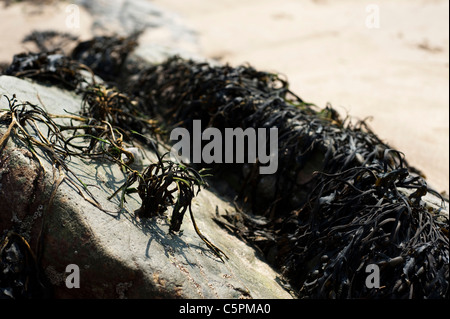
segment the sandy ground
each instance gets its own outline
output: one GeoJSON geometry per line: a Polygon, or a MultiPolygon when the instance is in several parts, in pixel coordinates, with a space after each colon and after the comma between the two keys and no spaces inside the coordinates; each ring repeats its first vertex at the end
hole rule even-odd
{"type": "Polygon", "coordinates": [[[370,0],[328,0],[223,0],[219,1],[201,0],[153,0],[154,3],[179,13],[187,25],[199,32],[200,44],[205,55],[235,65],[247,62],[260,69],[284,73],[290,81],[292,90],[306,100],[322,107],[329,102],[341,112],[359,118],[373,117],[369,124],[380,137],[394,147],[404,152],[410,163],[420,169],[426,174],[429,184],[441,191],[449,191],[449,2],[445,0],[370,0]]]}
{"type": "MultiPolygon", "coordinates": [[[[445,0],[339,0],[219,0],[152,0],[159,6],[178,13],[186,25],[198,31],[199,43],[205,56],[235,65],[248,62],[259,69],[282,73],[290,80],[292,90],[306,100],[322,107],[329,102],[342,113],[359,118],[373,117],[369,124],[380,137],[394,147],[404,152],[409,162],[424,172],[430,184],[439,191],[449,192],[449,2],[445,0]]],[[[0,2],[0,29],[2,36],[0,43],[0,62],[11,60],[13,54],[28,49],[20,42],[30,30],[54,29],[80,35],[81,39],[89,37],[92,20],[81,7],[80,28],[72,28],[67,23],[67,2],[43,10],[33,6],[11,6],[5,9],[0,2]]]]}
{"type": "Polygon", "coordinates": [[[78,36],[80,40],[85,40],[91,38],[91,32],[92,18],[81,5],[76,7],[79,12],[79,23],[72,19],[74,11],[70,3],[51,1],[51,4],[43,6],[32,5],[28,4],[12,4],[6,7],[2,1],[0,1],[0,32],[1,36],[0,47],[0,62],[11,62],[14,54],[35,49],[35,47],[29,43],[22,43],[23,38],[34,30],[44,31],[47,30],[56,30],[62,32],[67,32],[72,34],[78,36]]]}

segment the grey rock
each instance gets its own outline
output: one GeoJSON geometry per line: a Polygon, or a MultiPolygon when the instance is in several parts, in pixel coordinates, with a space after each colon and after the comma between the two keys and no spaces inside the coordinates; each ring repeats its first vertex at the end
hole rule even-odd
{"type": "MultiPolygon", "coordinates": [[[[195,232],[188,215],[185,218],[179,235],[170,235],[167,216],[146,220],[138,220],[133,213],[140,207],[140,200],[136,194],[128,196],[124,209],[117,217],[111,216],[85,200],[71,184],[64,182],[59,186],[51,204],[50,199],[53,193],[58,173],[53,172],[51,163],[41,155],[43,170],[27,148],[11,135],[6,145],[0,152],[0,231],[3,235],[10,230],[18,231],[28,242],[32,250],[39,253],[40,264],[53,286],[55,297],[62,298],[247,298],[291,298],[290,294],[280,285],[280,275],[259,258],[258,253],[248,245],[219,227],[212,219],[216,211],[233,210],[231,205],[206,188],[202,189],[193,202],[193,209],[198,226],[205,235],[228,255],[229,259],[223,263],[211,252],[195,232]],[[65,268],[71,264],[77,265],[80,270],[80,288],[67,288],[65,281],[68,275],[65,268]]],[[[19,100],[41,105],[51,114],[77,113],[81,105],[80,97],[71,92],[8,76],[0,76],[0,94],[10,96],[15,94],[19,100]]],[[[118,211],[119,195],[108,201],[108,197],[124,183],[124,176],[117,165],[107,161],[91,161],[71,158],[68,165],[88,187],[90,191],[103,208],[110,211],[118,211]]],[[[155,156],[151,151],[144,149],[143,166],[155,160],[155,156]]],[[[0,109],[8,108],[7,100],[3,96],[0,100],[0,109]]],[[[7,126],[0,123],[0,137],[5,133],[7,126]]],[[[42,155],[38,148],[37,153],[42,155]]]]}
{"type": "Polygon", "coordinates": [[[137,31],[142,31],[139,41],[139,45],[136,51],[140,56],[151,58],[151,62],[155,62],[155,53],[157,56],[156,60],[160,61],[167,57],[167,53],[172,54],[178,54],[184,57],[200,58],[200,50],[198,42],[197,32],[187,27],[176,13],[169,12],[164,10],[148,0],[111,0],[107,1],[99,0],[95,1],[81,0],[77,0],[73,3],[84,6],[93,17],[94,22],[92,28],[93,33],[97,35],[102,35],[115,33],[121,35],[127,36],[137,31]]]}

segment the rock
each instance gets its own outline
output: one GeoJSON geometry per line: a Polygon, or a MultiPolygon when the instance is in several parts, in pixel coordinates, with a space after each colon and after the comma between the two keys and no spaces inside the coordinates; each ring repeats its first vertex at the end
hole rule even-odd
{"type": "Polygon", "coordinates": [[[120,35],[127,36],[137,31],[142,31],[139,41],[139,46],[135,51],[137,55],[143,58],[148,62],[160,62],[170,55],[177,54],[186,58],[200,58],[200,50],[197,36],[197,32],[187,27],[177,14],[163,10],[153,3],[146,0],[126,0],[96,1],[76,0],[74,3],[84,6],[93,17],[94,21],[92,28],[93,34],[102,35],[115,33],[120,35]]]}
{"type": "MultiPolygon", "coordinates": [[[[60,184],[55,193],[55,181],[59,176],[57,172],[53,172],[51,164],[42,154],[41,150],[36,149],[43,166],[42,170],[37,159],[32,154],[13,134],[0,152],[0,229],[2,237],[11,230],[22,235],[39,258],[40,265],[53,288],[53,296],[57,298],[292,298],[282,286],[279,274],[262,261],[255,250],[217,225],[212,219],[217,211],[234,210],[228,203],[207,189],[202,189],[193,202],[193,211],[199,228],[203,234],[228,255],[229,259],[223,263],[208,248],[195,232],[189,216],[185,216],[180,235],[169,234],[169,224],[165,216],[146,220],[138,220],[133,213],[141,206],[138,195],[128,195],[123,211],[115,217],[106,213],[84,199],[72,185],[66,181],[60,184]],[[66,267],[73,264],[79,267],[80,288],[67,288],[66,281],[70,272],[66,272],[66,267]]],[[[15,93],[18,100],[40,105],[50,114],[79,113],[82,98],[71,92],[8,76],[0,76],[0,109],[8,109],[8,101],[2,95],[10,97],[15,93]]],[[[108,197],[124,183],[124,176],[118,165],[105,160],[91,161],[71,157],[67,165],[88,187],[93,196],[105,210],[118,211],[119,194],[109,201],[108,197]]],[[[156,157],[151,151],[144,149],[145,157],[142,164],[147,165],[156,157]]],[[[6,133],[7,125],[0,123],[0,137],[6,133]]]]}

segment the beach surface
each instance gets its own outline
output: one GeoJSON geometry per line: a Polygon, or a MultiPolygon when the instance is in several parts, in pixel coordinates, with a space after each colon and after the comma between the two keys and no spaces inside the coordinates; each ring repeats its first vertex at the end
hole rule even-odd
{"type": "MultiPolygon", "coordinates": [[[[368,123],[378,136],[393,147],[403,152],[410,164],[421,170],[425,174],[430,185],[438,191],[449,193],[449,2],[445,0],[406,0],[388,1],[342,0],[338,1],[316,0],[249,0],[245,1],[231,0],[212,1],[202,0],[153,0],[154,4],[164,9],[177,13],[185,25],[196,31],[200,49],[203,56],[233,65],[248,63],[261,70],[281,73],[289,80],[292,90],[304,100],[322,107],[329,103],[344,116],[349,115],[357,119],[368,119],[368,123]]],[[[2,35],[0,46],[0,62],[10,63],[14,54],[33,49],[22,42],[23,38],[33,30],[54,30],[74,33],[87,40],[91,35],[92,17],[80,6],[80,27],[74,30],[67,28],[68,3],[58,2],[48,6],[12,5],[5,7],[0,3],[0,28],[2,35]]]]}
{"type": "Polygon", "coordinates": [[[449,2],[445,0],[400,0],[396,1],[380,0],[374,1],[352,0],[282,0],[226,0],[218,1],[196,0],[155,0],[153,3],[178,13],[186,24],[198,32],[199,44],[204,55],[232,65],[249,63],[258,69],[283,73],[291,83],[291,89],[303,99],[324,108],[328,102],[344,116],[348,114],[359,119],[371,118],[367,123],[385,142],[404,153],[410,164],[418,168],[425,174],[430,185],[440,192],[449,190],[449,2]]]}

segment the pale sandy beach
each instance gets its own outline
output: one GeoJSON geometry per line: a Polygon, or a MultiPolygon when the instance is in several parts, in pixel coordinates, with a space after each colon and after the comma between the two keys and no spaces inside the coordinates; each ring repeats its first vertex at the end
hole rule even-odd
{"type": "Polygon", "coordinates": [[[373,1],[351,0],[330,1],[326,0],[245,0],[208,1],[204,0],[155,0],[154,3],[179,13],[187,25],[198,31],[201,48],[206,56],[236,65],[248,62],[258,68],[285,74],[291,83],[292,90],[308,101],[323,107],[328,101],[341,112],[361,119],[372,116],[370,125],[379,136],[394,147],[404,152],[409,162],[422,170],[426,175],[430,184],[440,191],[449,191],[449,2],[445,0],[403,0],[395,1],[381,0],[373,1]],[[374,11],[370,4],[378,5],[379,28],[370,28],[374,11]]]}
{"type": "MultiPolygon", "coordinates": [[[[152,3],[176,13],[187,26],[196,30],[201,51],[204,56],[235,65],[249,63],[259,69],[283,73],[291,83],[291,89],[305,100],[323,107],[329,102],[345,116],[346,112],[356,118],[373,117],[369,124],[382,139],[396,148],[404,152],[409,162],[424,172],[430,184],[439,191],[449,191],[449,2],[445,0],[400,0],[396,1],[380,0],[374,1],[352,0],[331,1],[323,0],[249,0],[245,1],[231,0],[214,1],[200,0],[156,0],[152,3]]],[[[41,8],[13,5],[5,8],[0,4],[0,28],[2,35],[0,46],[0,62],[10,62],[14,54],[30,48],[21,43],[24,36],[34,29],[44,30],[49,29],[75,33],[83,39],[91,36],[92,19],[81,6],[80,28],[72,31],[65,23],[67,2],[49,7],[41,8]]]]}

